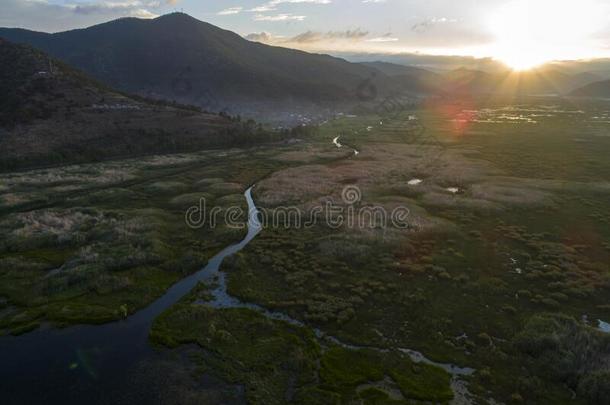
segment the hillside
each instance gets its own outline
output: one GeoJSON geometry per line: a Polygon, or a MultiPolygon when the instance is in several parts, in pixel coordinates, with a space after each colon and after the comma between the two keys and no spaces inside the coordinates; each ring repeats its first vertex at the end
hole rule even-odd
{"type": "Polygon", "coordinates": [[[361,64],[370,68],[375,69],[395,79],[401,80],[403,84],[413,91],[421,93],[437,93],[440,89],[440,82],[442,78],[439,74],[421,68],[380,61],[374,62],[362,62],[361,64]]]}
{"type": "Polygon", "coordinates": [[[564,94],[599,79],[596,75],[560,65],[549,65],[527,72],[511,72],[496,67],[490,70],[483,69],[459,68],[440,74],[416,67],[384,62],[351,63],[346,60],[326,55],[316,54],[249,41],[234,33],[201,21],[182,13],[173,13],[153,19],[124,18],[86,28],[51,34],[20,29],[0,28],[0,36],[12,41],[31,45],[48,53],[100,81],[120,90],[150,98],[172,100],[182,103],[196,105],[210,111],[227,111],[264,119],[270,122],[294,123],[294,112],[306,119],[340,109],[347,109],[364,101],[360,90],[374,82],[376,97],[404,92],[424,94],[489,94],[494,93],[527,95],[564,94]]]}
{"type": "Polygon", "coordinates": [[[241,123],[224,116],[200,112],[196,109],[136,98],[113,90],[37,50],[25,45],[19,45],[0,39],[0,90],[3,96],[0,100],[0,169],[11,169],[59,163],[99,160],[113,157],[187,150],[209,147],[227,146],[252,142],[266,135],[252,123],[241,123]]]}
{"type": "Polygon", "coordinates": [[[517,71],[490,72],[463,68],[456,69],[446,73],[437,81],[440,88],[447,93],[514,95],[564,95],[585,84],[595,81],[596,75],[584,73],[569,73],[551,66],[543,66],[539,68],[521,72],[517,71]]]}
{"type": "Polygon", "coordinates": [[[469,94],[482,93],[491,93],[495,91],[496,85],[498,78],[493,74],[482,71],[463,68],[458,68],[442,75],[439,81],[439,86],[446,92],[451,94],[458,93],[465,93],[469,94]]]}
{"type": "Polygon", "coordinates": [[[592,83],[577,89],[570,93],[570,95],[580,97],[606,98],[610,98],[610,80],[605,80],[592,83]]]}
{"type": "Polygon", "coordinates": [[[0,29],[0,36],[15,42],[30,44],[89,74],[93,77],[118,89],[156,98],[162,98],[201,106],[210,110],[234,109],[240,105],[242,110],[268,104],[284,107],[306,104],[317,106],[356,102],[358,87],[363,81],[375,75],[379,92],[395,90],[397,81],[393,81],[377,70],[337,58],[251,42],[232,32],[224,30],[181,13],[173,13],[152,20],[132,18],[125,18],[83,29],[51,34],[15,29],[0,29]]]}

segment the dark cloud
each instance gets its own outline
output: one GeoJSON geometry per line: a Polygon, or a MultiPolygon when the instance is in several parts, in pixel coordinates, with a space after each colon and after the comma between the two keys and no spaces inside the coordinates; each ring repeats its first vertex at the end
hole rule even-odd
{"type": "Polygon", "coordinates": [[[422,33],[427,31],[437,25],[444,24],[458,23],[458,20],[454,19],[450,19],[445,17],[433,17],[435,18],[430,18],[415,24],[411,27],[411,30],[418,33],[422,33]]]}

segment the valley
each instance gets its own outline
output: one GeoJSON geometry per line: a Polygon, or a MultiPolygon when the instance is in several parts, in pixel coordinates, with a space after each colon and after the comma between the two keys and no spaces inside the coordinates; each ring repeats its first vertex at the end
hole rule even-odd
{"type": "MultiPolygon", "coordinates": [[[[596,118],[608,113],[605,103],[574,104],[567,100],[535,99],[517,105],[432,101],[413,110],[337,117],[291,143],[130,159],[2,174],[0,180],[3,240],[0,296],[4,297],[0,328],[10,337],[0,338],[0,345],[52,333],[62,350],[41,355],[63,370],[56,378],[79,386],[73,397],[57,392],[53,398],[64,401],[101,389],[109,399],[124,400],[134,392],[111,375],[129,363],[123,378],[141,388],[157,385],[147,398],[184,403],[219,401],[226,403],[409,403],[420,401],[465,403],[518,402],[520,398],[544,398],[555,403],[603,403],[608,339],[601,326],[610,319],[607,297],[610,279],[609,188],[610,169],[605,158],[610,148],[607,124],[596,118]],[[207,279],[150,323],[131,330],[131,320],[180,280],[202,268],[217,252],[245,237],[245,229],[228,226],[194,229],[184,222],[185,211],[202,199],[223,210],[241,206],[241,220],[246,222],[244,191],[254,184],[252,195],[257,207],[272,212],[288,205],[307,213],[326,200],[345,206],[340,193],[346,185],[357,186],[361,193],[358,205],[391,208],[401,205],[409,208],[408,227],[330,227],[322,221],[310,227],[265,227],[243,249],[221,262],[228,294],[254,307],[233,307],[213,304],[219,280],[207,279]],[[84,328],[94,336],[111,327],[139,337],[131,355],[122,360],[102,341],[64,338],[84,328]],[[435,364],[452,364],[475,372],[454,376],[435,364]],[[189,372],[165,388],[157,384],[168,373],[189,372]],[[571,374],[547,372],[569,358],[571,374]],[[422,353],[432,364],[421,363],[411,350],[422,353]],[[257,307],[283,316],[269,317],[257,307]]],[[[28,379],[1,388],[5,398],[20,398],[28,379]]]]}
{"type": "Polygon", "coordinates": [[[610,65],[605,44],[589,59],[589,47],[605,38],[592,30],[603,7],[557,2],[512,0],[502,6],[476,7],[486,25],[469,17],[465,2],[446,2],[443,12],[454,17],[420,17],[416,11],[437,16],[430,3],[358,1],[339,14],[341,0],[295,0],[217,9],[219,2],[184,2],[227,30],[177,10],[177,2],[57,2],[15,0],[4,6],[0,30],[0,396],[1,404],[215,404],[388,405],[609,404],[610,389],[610,65]],[[23,17],[41,8],[47,10],[33,21],[23,17]]]}

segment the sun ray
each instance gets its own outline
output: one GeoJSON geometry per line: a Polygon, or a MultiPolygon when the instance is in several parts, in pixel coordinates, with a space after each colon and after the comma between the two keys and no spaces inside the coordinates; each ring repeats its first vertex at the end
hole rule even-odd
{"type": "Polygon", "coordinates": [[[496,42],[492,47],[491,51],[495,57],[515,70],[523,71],[532,69],[552,60],[583,58],[593,49],[593,35],[603,28],[608,5],[596,0],[584,0],[577,2],[566,0],[512,0],[498,9],[488,19],[489,28],[496,38],[496,42]]]}

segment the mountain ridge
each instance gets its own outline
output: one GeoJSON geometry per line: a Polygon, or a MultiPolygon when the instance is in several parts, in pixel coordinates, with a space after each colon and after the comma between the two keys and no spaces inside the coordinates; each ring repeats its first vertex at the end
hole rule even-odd
{"type": "Polygon", "coordinates": [[[215,147],[246,145],[272,139],[280,134],[268,132],[252,121],[243,122],[222,114],[207,113],[193,107],[146,99],[117,91],[102,83],[30,46],[12,43],[0,38],[0,90],[3,96],[0,100],[0,170],[11,170],[44,165],[103,160],[114,157],[189,151],[215,147]]]}
{"type": "Polygon", "coordinates": [[[571,92],[570,95],[580,97],[603,98],[610,99],[610,80],[602,80],[600,81],[594,82],[581,87],[571,92]]]}
{"type": "Polygon", "coordinates": [[[15,42],[28,43],[86,72],[101,81],[119,89],[147,96],[197,104],[203,107],[223,107],[239,104],[266,102],[282,103],[303,102],[315,105],[356,101],[358,84],[373,75],[377,75],[377,85],[382,92],[393,87],[381,72],[328,55],[314,54],[287,48],[275,47],[249,41],[230,31],[224,30],[181,13],[173,13],[150,20],[127,18],[112,21],[87,28],[51,34],[16,29],[0,29],[0,35],[15,42]]]}
{"type": "Polygon", "coordinates": [[[492,72],[464,67],[438,73],[417,67],[383,62],[350,62],[341,58],[253,42],[234,33],[182,13],[171,13],[154,19],[122,18],[88,27],[55,33],[45,33],[13,28],[0,28],[0,35],[14,42],[25,43],[42,50],[116,89],[154,99],[173,100],[180,103],[196,105],[210,111],[225,111],[284,124],[294,124],[325,119],[334,112],[345,111],[360,105],[383,100],[387,96],[404,95],[415,96],[438,95],[458,97],[495,94],[510,95],[565,95],[600,78],[596,74],[578,71],[570,64],[551,64],[526,72],[514,72],[496,67],[492,72]],[[375,92],[363,95],[360,89],[373,87],[375,92]]]}

